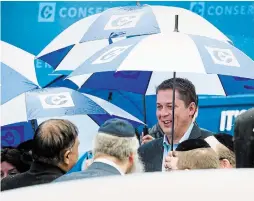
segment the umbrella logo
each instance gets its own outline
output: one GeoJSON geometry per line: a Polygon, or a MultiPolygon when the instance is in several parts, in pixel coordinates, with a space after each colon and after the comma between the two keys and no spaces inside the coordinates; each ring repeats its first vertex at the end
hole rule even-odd
{"type": "Polygon", "coordinates": [[[1,130],[1,136],[2,146],[16,146],[20,144],[20,143],[24,141],[24,127],[22,126],[8,126],[6,127],[2,127],[1,130]]]}
{"type": "Polygon", "coordinates": [[[40,100],[43,108],[46,109],[59,108],[74,107],[74,104],[71,96],[69,92],[61,92],[63,93],[54,94],[40,95],[40,100]]]}
{"type": "Polygon", "coordinates": [[[115,59],[121,54],[126,51],[126,50],[132,46],[133,45],[130,45],[126,46],[120,46],[114,47],[109,50],[103,54],[97,59],[91,64],[102,64],[110,62],[115,59]]]}
{"type": "Polygon", "coordinates": [[[135,27],[138,22],[143,14],[143,12],[139,12],[137,13],[128,14],[122,15],[112,15],[107,24],[105,25],[104,30],[121,29],[131,28],[135,27]]]}
{"type": "Polygon", "coordinates": [[[39,6],[38,18],[38,22],[54,22],[55,14],[56,3],[40,3],[39,6]]]}
{"type": "Polygon", "coordinates": [[[210,55],[214,63],[216,64],[228,66],[235,67],[240,67],[240,65],[239,63],[235,57],[233,53],[230,49],[224,49],[209,47],[206,46],[205,48],[206,48],[210,55]]]}

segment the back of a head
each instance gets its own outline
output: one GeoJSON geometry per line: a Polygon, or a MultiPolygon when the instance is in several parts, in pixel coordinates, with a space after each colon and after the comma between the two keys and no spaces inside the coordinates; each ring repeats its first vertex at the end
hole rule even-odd
{"type": "MultiPolygon", "coordinates": [[[[186,106],[190,104],[192,102],[194,102],[197,107],[198,103],[198,98],[196,94],[196,90],[195,87],[192,82],[187,79],[181,78],[175,78],[175,88],[178,92],[180,96],[180,99],[183,100],[186,106]]],[[[171,89],[172,91],[174,84],[174,79],[172,78],[162,82],[156,89],[156,93],[157,95],[160,90],[166,90],[171,89]]]]}
{"type": "Polygon", "coordinates": [[[236,165],[236,159],[234,151],[234,147],[233,136],[225,133],[219,133],[213,136],[219,141],[219,143],[216,147],[216,151],[219,156],[219,160],[221,161],[226,159],[230,163],[231,167],[235,167],[236,165]]]}
{"type": "Polygon", "coordinates": [[[201,139],[189,139],[187,140],[182,142],[177,146],[176,151],[188,151],[200,148],[211,148],[210,146],[205,140],[201,139]]]}
{"type": "Polygon", "coordinates": [[[94,140],[94,145],[93,149],[94,157],[103,156],[103,155],[115,157],[118,161],[123,161],[127,160],[130,155],[137,152],[138,146],[139,148],[139,143],[136,137],[134,127],[128,122],[124,120],[120,119],[111,119],[107,121],[100,127],[100,128],[94,140]]]}
{"type": "Polygon", "coordinates": [[[30,164],[23,160],[23,155],[22,151],[18,150],[17,148],[5,147],[1,149],[1,163],[4,162],[10,163],[12,165],[17,169],[19,173],[25,172],[25,171],[29,170],[30,166],[30,164]]]}
{"type": "Polygon", "coordinates": [[[78,134],[78,130],[76,126],[68,120],[56,119],[50,119],[40,124],[35,133],[33,141],[32,154],[34,160],[45,163],[56,165],[62,162],[64,153],[66,150],[71,148],[75,143],[76,138],[78,134]]]}
{"type": "Polygon", "coordinates": [[[217,153],[211,148],[199,148],[201,149],[196,149],[179,153],[178,159],[178,163],[177,165],[178,169],[182,170],[187,169],[215,169],[219,168],[219,159],[217,153]]]}
{"type": "Polygon", "coordinates": [[[236,157],[236,167],[239,168],[250,168],[254,167],[254,108],[250,109],[238,116],[235,122],[234,137],[234,145],[236,157]]]}
{"type": "Polygon", "coordinates": [[[229,134],[223,133],[217,133],[219,134],[215,134],[214,137],[223,145],[233,152],[234,152],[234,147],[233,136],[229,134]]]}

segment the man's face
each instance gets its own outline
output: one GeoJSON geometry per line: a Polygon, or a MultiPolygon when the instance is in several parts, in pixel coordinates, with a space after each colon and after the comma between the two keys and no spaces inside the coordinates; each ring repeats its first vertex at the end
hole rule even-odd
{"type": "MultiPolygon", "coordinates": [[[[162,90],[158,91],[157,98],[157,107],[156,114],[158,121],[159,124],[161,128],[166,135],[171,135],[172,129],[172,108],[173,92],[170,88],[166,90],[162,90]]],[[[180,100],[180,96],[177,90],[175,92],[175,135],[184,135],[184,134],[187,130],[192,120],[192,116],[194,115],[195,111],[195,104],[193,103],[188,106],[185,106],[184,100],[180,100]]],[[[182,136],[177,136],[180,137],[182,136]]]]}

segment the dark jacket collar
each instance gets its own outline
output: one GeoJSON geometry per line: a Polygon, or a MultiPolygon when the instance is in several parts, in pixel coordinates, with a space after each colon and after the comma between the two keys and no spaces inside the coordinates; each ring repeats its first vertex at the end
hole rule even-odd
{"type": "Polygon", "coordinates": [[[62,169],[57,166],[50,164],[45,163],[36,161],[34,161],[31,165],[30,170],[28,170],[32,173],[45,172],[52,172],[61,174],[65,174],[66,172],[62,170],[62,169]]]}
{"type": "Polygon", "coordinates": [[[202,135],[201,130],[195,122],[194,123],[192,130],[188,139],[198,139],[202,137],[202,135]]]}

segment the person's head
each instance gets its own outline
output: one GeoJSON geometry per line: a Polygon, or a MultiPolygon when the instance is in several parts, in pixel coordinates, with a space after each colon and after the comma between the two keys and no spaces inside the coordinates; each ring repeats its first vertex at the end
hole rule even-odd
{"type": "MultiPolygon", "coordinates": [[[[175,135],[178,139],[182,137],[187,130],[193,120],[197,107],[197,97],[195,87],[189,80],[181,78],[176,78],[175,81],[175,135]]],[[[156,114],[158,121],[159,125],[165,134],[170,136],[172,131],[172,111],[173,89],[173,78],[164,81],[158,86],[156,90],[157,98],[157,107],[156,114]]]]}
{"type": "Polygon", "coordinates": [[[63,170],[63,171],[67,171],[71,169],[77,161],[78,157],[78,148],[79,144],[78,135],[78,130],[76,126],[68,120],[56,119],[52,119],[46,121],[39,125],[35,133],[33,141],[32,155],[35,161],[41,162],[57,166],[63,170]]]}
{"type": "Polygon", "coordinates": [[[139,158],[137,150],[139,146],[139,142],[136,136],[135,131],[132,125],[128,122],[124,120],[119,119],[111,119],[105,122],[100,128],[94,140],[94,145],[93,149],[94,159],[103,158],[107,159],[112,161],[121,167],[121,168],[126,174],[130,173],[143,172],[143,164],[139,158]]]}
{"type": "Polygon", "coordinates": [[[179,170],[192,169],[215,169],[219,168],[219,159],[217,153],[211,148],[202,148],[198,149],[194,149],[189,151],[179,152],[178,156],[178,160],[177,167],[179,170]]]}
{"type": "Polygon", "coordinates": [[[30,164],[26,163],[23,159],[23,153],[19,150],[15,148],[10,147],[6,147],[1,149],[1,178],[3,178],[9,175],[13,175],[27,171],[30,167],[30,164]]]}
{"type": "Polygon", "coordinates": [[[254,166],[254,108],[252,108],[238,116],[235,122],[234,133],[234,146],[236,157],[236,168],[253,168],[254,166]]]}
{"type": "Polygon", "coordinates": [[[224,133],[220,133],[213,136],[220,142],[220,143],[216,145],[216,151],[219,156],[220,163],[220,167],[223,168],[234,168],[236,165],[236,161],[235,157],[233,140],[233,136],[224,133]]]}
{"type": "Polygon", "coordinates": [[[210,146],[205,140],[201,139],[190,139],[186,140],[182,142],[177,146],[176,151],[189,151],[194,149],[203,148],[211,148],[210,146]]]}

